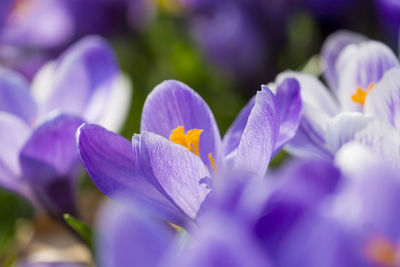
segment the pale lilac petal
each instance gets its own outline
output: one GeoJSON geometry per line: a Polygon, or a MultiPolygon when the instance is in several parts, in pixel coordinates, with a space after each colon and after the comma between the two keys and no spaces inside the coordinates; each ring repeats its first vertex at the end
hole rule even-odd
{"type": "Polygon", "coordinates": [[[285,78],[294,78],[298,81],[300,85],[301,95],[303,106],[307,105],[321,112],[325,113],[330,116],[334,116],[339,112],[339,108],[337,103],[335,99],[323,83],[314,76],[307,74],[296,72],[291,71],[287,71],[278,75],[277,80],[278,84],[282,82],[285,78]]]}
{"type": "Polygon", "coordinates": [[[376,115],[379,118],[391,124],[398,129],[400,129],[400,68],[393,68],[384,75],[382,79],[368,95],[367,95],[364,107],[364,112],[376,115]]]}
{"type": "Polygon", "coordinates": [[[400,134],[398,130],[391,125],[385,122],[375,118],[363,129],[357,132],[354,139],[358,143],[368,146],[374,153],[376,155],[385,161],[387,161],[396,166],[400,166],[400,134]]]}
{"type": "Polygon", "coordinates": [[[106,195],[112,198],[121,195],[129,196],[142,203],[142,208],[146,208],[154,212],[154,216],[178,223],[182,222],[183,213],[158,191],[143,175],[136,167],[135,161],[139,161],[140,155],[135,155],[132,151],[132,144],[126,139],[99,126],[91,124],[85,124],[77,131],[77,143],[79,155],[89,175],[96,186],[106,195]]]}
{"type": "Polygon", "coordinates": [[[130,80],[128,76],[121,74],[115,76],[113,83],[110,96],[108,102],[104,108],[104,112],[100,119],[96,122],[109,130],[116,132],[121,130],[127,117],[129,113],[130,106],[132,99],[132,85],[130,80]]]}
{"type": "Polygon", "coordinates": [[[253,172],[260,176],[264,176],[275,147],[279,131],[279,115],[278,104],[276,98],[270,90],[265,86],[263,86],[262,90],[257,93],[253,109],[252,109],[245,128],[241,137],[237,150],[234,163],[235,168],[253,172]]]}
{"type": "Polygon", "coordinates": [[[30,199],[31,197],[30,192],[26,184],[21,179],[21,169],[19,161],[19,156],[20,152],[30,135],[31,130],[25,122],[18,117],[8,113],[0,112],[0,186],[6,189],[10,190],[30,199]]]}
{"type": "Polygon", "coordinates": [[[324,43],[321,50],[321,59],[323,68],[324,76],[328,83],[332,89],[336,90],[338,86],[338,76],[336,70],[336,63],[338,59],[340,54],[345,47],[351,44],[357,44],[367,40],[367,37],[357,33],[344,30],[342,30],[334,33],[329,36],[324,43]]]}
{"type": "Polygon", "coordinates": [[[298,128],[296,134],[285,147],[285,150],[296,156],[301,157],[313,157],[327,159],[331,158],[332,156],[331,152],[326,149],[326,143],[325,130],[331,118],[329,115],[303,103],[302,110],[302,117],[298,128]]]}
{"type": "Polygon", "coordinates": [[[4,68],[0,68],[0,111],[8,112],[19,117],[25,121],[26,123],[31,124],[35,118],[37,110],[36,104],[32,98],[29,92],[29,85],[27,80],[19,74],[13,71],[4,68]]]}
{"type": "Polygon", "coordinates": [[[202,129],[199,146],[200,154],[201,158],[205,164],[211,167],[208,154],[209,156],[210,152],[218,167],[219,164],[221,141],[219,130],[214,117],[210,109],[203,99],[199,95],[186,85],[177,81],[170,80],[163,82],[153,89],[147,98],[142,111],[141,126],[141,131],[147,131],[155,133],[168,139],[173,129],[183,125],[185,131],[193,129],[202,129]]]}
{"type": "Polygon", "coordinates": [[[342,109],[348,111],[362,111],[362,105],[358,103],[353,102],[352,96],[359,87],[364,90],[368,89],[372,83],[378,83],[386,72],[391,68],[399,66],[399,62],[396,56],[387,46],[382,43],[374,41],[369,41],[356,45],[349,45],[344,49],[339,58],[336,65],[336,69],[339,81],[339,85],[337,93],[342,109]]]}
{"type": "Polygon", "coordinates": [[[352,112],[345,112],[338,115],[334,118],[330,120],[325,133],[326,133],[325,138],[327,141],[327,147],[330,152],[334,154],[338,151],[340,147],[349,142],[354,141],[357,133],[363,130],[372,122],[374,118],[372,116],[368,116],[362,113],[352,112]]]}
{"type": "Polygon", "coordinates": [[[158,189],[168,198],[172,200],[175,204],[191,218],[195,218],[201,204],[209,192],[206,181],[211,178],[210,172],[198,156],[182,146],[171,142],[167,140],[163,137],[149,132],[145,132],[141,135],[140,142],[140,153],[142,158],[140,162],[145,176],[158,189]]]}
{"type": "Polygon", "coordinates": [[[301,117],[302,103],[300,95],[300,86],[297,80],[295,79],[288,78],[278,85],[276,96],[279,108],[280,121],[279,134],[275,150],[276,152],[280,150],[288,141],[294,137],[296,133],[299,126],[301,117]]]}
{"type": "Polygon", "coordinates": [[[55,110],[84,117],[87,121],[94,122],[100,119],[104,112],[104,107],[108,103],[112,88],[115,76],[118,72],[117,65],[112,52],[106,41],[99,37],[95,36],[90,36],[82,39],[66,51],[58,60],[53,67],[45,66],[48,67],[41,83],[45,83],[50,84],[50,89],[47,87],[44,93],[36,90],[34,95],[38,97],[38,102],[41,102],[42,106],[41,114],[44,115],[51,111],[55,110]]]}
{"type": "Polygon", "coordinates": [[[58,115],[47,120],[36,128],[22,149],[20,156],[20,160],[24,181],[28,183],[35,192],[37,197],[43,206],[53,215],[59,216],[65,213],[75,214],[75,184],[76,180],[79,176],[79,162],[78,155],[75,143],[75,134],[77,129],[84,121],[78,117],[67,115],[58,115]]]}
{"type": "Polygon", "coordinates": [[[118,266],[122,267],[135,266],[145,267],[162,266],[161,262],[163,257],[169,249],[174,239],[172,228],[161,222],[151,219],[142,212],[139,206],[134,203],[127,202],[123,205],[119,203],[114,203],[108,202],[100,211],[98,218],[98,239],[98,252],[97,254],[99,263],[104,267],[113,267],[118,266]]]}

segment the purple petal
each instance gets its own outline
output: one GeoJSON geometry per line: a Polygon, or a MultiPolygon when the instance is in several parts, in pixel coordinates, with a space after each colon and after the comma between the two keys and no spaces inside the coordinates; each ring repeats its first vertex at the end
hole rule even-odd
{"type": "Polygon", "coordinates": [[[221,140],[217,124],[213,115],[209,107],[199,95],[186,85],[177,81],[170,80],[163,82],[153,89],[147,98],[142,111],[141,126],[141,131],[147,131],[155,133],[168,139],[173,129],[183,125],[185,131],[193,129],[203,129],[200,138],[199,149],[201,158],[205,164],[211,168],[208,155],[211,153],[218,167],[219,164],[221,140]]]}
{"type": "Polygon", "coordinates": [[[44,115],[51,111],[56,110],[66,113],[82,116],[87,120],[93,122],[99,120],[104,112],[104,108],[107,104],[110,96],[114,80],[117,73],[117,66],[111,49],[105,40],[96,36],[90,36],[82,39],[64,53],[53,66],[49,71],[51,75],[44,75],[46,80],[39,83],[47,85],[47,90],[37,90],[33,93],[44,108],[40,112],[44,115]]]}
{"type": "Polygon", "coordinates": [[[326,87],[319,79],[314,76],[307,74],[296,72],[291,71],[287,71],[278,75],[277,80],[278,84],[282,82],[286,78],[295,78],[299,82],[301,90],[300,90],[303,106],[310,106],[314,109],[318,111],[319,113],[323,112],[329,116],[334,116],[339,112],[339,108],[337,103],[333,96],[326,87]]]}
{"type": "Polygon", "coordinates": [[[276,144],[279,130],[279,115],[278,104],[274,95],[266,86],[263,86],[261,91],[257,92],[254,106],[249,117],[241,138],[236,154],[235,161],[235,168],[253,172],[260,176],[264,176],[276,144]]]}
{"type": "Polygon", "coordinates": [[[351,45],[346,47],[341,54],[336,65],[336,68],[339,80],[339,85],[337,94],[343,109],[347,111],[362,111],[362,105],[361,105],[352,101],[352,96],[356,91],[358,87],[364,90],[368,89],[373,83],[378,83],[386,72],[391,68],[399,66],[399,62],[397,58],[390,48],[383,44],[375,41],[370,41],[355,45],[351,45]]]}
{"type": "Polygon", "coordinates": [[[31,200],[31,193],[28,187],[21,179],[21,169],[19,161],[19,154],[29,136],[30,136],[31,130],[26,123],[19,118],[8,113],[0,112],[0,185],[4,188],[15,192],[31,200]]]}
{"type": "Polygon", "coordinates": [[[321,54],[324,73],[325,78],[332,89],[337,89],[338,85],[338,76],[336,70],[336,63],[338,59],[340,54],[345,47],[351,44],[357,44],[367,40],[367,38],[360,34],[348,31],[343,30],[334,33],[329,36],[324,43],[322,49],[321,54]]]}
{"type": "Polygon", "coordinates": [[[211,177],[210,173],[199,157],[182,146],[171,142],[167,140],[163,137],[149,132],[145,132],[141,135],[140,142],[141,163],[146,178],[169,199],[170,199],[183,211],[191,218],[195,218],[202,202],[203,202],[209,191],[206,187],[207,185],[203,182],[211,177]]]}
{"type": "Polygon", "coordinates": [[[75,144],[75,133],[77,129],[84,121],[80,118],[68,115],[59,115],[49,119],[35,129],[22,150],[20,156],[20,161],[24,179],[31,186],[42,205],[54,215],[58,216],[64,213],[68,213],[75,214],[75,190],[74,188],[76,179],[79,177],[79,162],[78,155],[75,144]]]}
{"type": "Polygon", "coordinates": [[[134,198],[142,203],[142,206],[147,208],[155,213],[154,215],[175,223],[180,223],[183,216],[182,212],[179,210],[152,185],[143,175],[135,165],[135,161],[139,160],[140,155],[135,155],[132,152],[132,144],[126,139],[99,126],[91,124],[85,124],[77,131],[77,143],[79,155],[89,175],[97,187],[106,195],[113,198],[117,195],[126,195],[134,198]]]}
{"type": "Polygon", "coordinates": [[[204,266],[217,267],[227,267],[231,266],[242,267],[248,266],[261,267],[265,267],[272,266],[266,254],[258,244],[247,225],[242,223],[234,218],[221,214],[214,213],[207,216],[202,222],[200,226],[200,231],[193,238],[196,245],[191,249],[187,251],[183,254],[183,266],[187,266],[200,267],[204,266]]]}
{"type": "Polygon", "coordinates": [[[255,95],[246,105],[241,111],[237,117],[224,136],[223,141],[223,146],[224,156],[226,156],[232,152],[238,147],[244,130],[246,126],[251,112],[255,104],[255,95]]]}
{"type": "Polygon", "coordinates": [[[296,133],[300,123],[300,118],[302,107],[302,103],[300,95],[300,86],[296,79],[287,78],[278,86],[276,96],[277,101],[279,106],[280,124],[279,130],[279,134],[275,150],[276,152],[290,140],[294,137],[296,133]]]}
{"type": "Polygon", "coordinates": [[[140,212],[140,208],[128,202],[123,205],[115,203],[107,203],[101,210],[98,220],[98,259],[102,266],[106,267],[121,266],[139,266],[143,267],[164,266],[159,264],[173,242],[173,233],[172,229],[167,227],[167,225],[149,218],[140,212]]]}
{"type": "Polygon", "coordinates": [[[29,92],[29,85],[27,80],[17,73],[8,69],[0,68],[0,111],[4,111],[10,113],[19,117],[25,121],[26,123],[31,124],[35,118],[37,110],[36,104],[32,98],[29,92]]]}
{"type": "Polygon", "coordinates": [[[364,111],[375,115],[379,118],[391,124],[398,129],[400,129],[400,68],[393,68],[386,73],[381,80],[375,87],[367,96],[364,107],[364,111]]]}

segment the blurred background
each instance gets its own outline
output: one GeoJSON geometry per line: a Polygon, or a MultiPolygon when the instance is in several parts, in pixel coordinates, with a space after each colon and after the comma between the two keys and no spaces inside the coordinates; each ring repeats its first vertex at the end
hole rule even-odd
{"type": "MultiPolygon", "coordinates": [[[[329,34],[341,29],[355,31],[388,44],[397,54],[400,22],[400,0],[394,0],[14,0],[0,0],[0,64],[19,71],[30,80],[44,63],[56,57],[71,44],[87,34],[99,34],[106,38],[113,47],[121,68],[131,79],[133,87],[133,97],[130,113],[121,133],[128,139],[140,130],[140,114],[145,98],[155,85],[166,79],[177,79],[191,86],[206,100],[214,113],[223,135],[242,107],[259,88],[261,84],[272,83],[278,73],[287,69],[302,70],[312,58],[320,53],[321,45],[329,34]]],[[[0,191],[0,266],[11,266],[21,252],[29,254],[32,247],[31,242],[38,231],[51,228],[49,222],[37,215],[33,219],[33,210],[26,202],[8,192],[0,191]]],[[[82,217],[86,223],[92,224],[95,207],[104,197],[92,184],[90,180],[84,173],[80,185],[80,202],[82,217]]],[[[272,164],[278,166],[287,155],[281,152],[272,164]]],[[[72,254],[87,257],[86,252],[76,252],[72,249],[72,254]]]]}

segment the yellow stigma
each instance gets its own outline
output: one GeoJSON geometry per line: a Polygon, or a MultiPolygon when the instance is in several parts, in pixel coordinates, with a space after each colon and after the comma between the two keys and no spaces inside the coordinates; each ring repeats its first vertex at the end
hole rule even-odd
{"type": "Polygon", "coordinates": [[[208,156],[210,163],[211,166],[215,173],[217,173],[217,168],[214,160],[211,153],[209,153],[208,156]]]}
{"type": "Polygon", "coordinates": [[[359,104],[364,105],[366,97],[371,90],[375,87],[375,83],[370,83],[367,89],[365,90],[362,89],[361,86],[357,87],[356,91],[351,97],[352,101],[359,104]]]}
{"type": "Polygon", "coordinates": [[[172,131],[169,138],[171,142],[181,145],[185,147],[189,150],[195,154],[200,157],[199,148],[200,135],[204,131],[200,129],[194,129],[187,131],[186,135],[183,126],[179,126],[173,130],[172,131]]]}
{"type": "Polygon", "coordinates": [[[390,267],[399,266],[398,255],[397,248],[387,240],[384,238],[378,237],[376,238],[375,238],[368,244],[367,249],[367,253],[369,258],[374,262],[380,265],[381,266],[390,267]]]}

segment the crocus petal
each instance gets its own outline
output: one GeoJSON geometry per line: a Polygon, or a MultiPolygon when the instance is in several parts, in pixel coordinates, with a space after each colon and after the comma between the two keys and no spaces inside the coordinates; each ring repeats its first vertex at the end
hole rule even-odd
{"type": "Polygon", "coordinates": [[[307,74],[296,72],[291,71],[287,71],[278,75],[277,82],[280,83],[287,78],[295,78],[299,82],[301,90],[300,90],[303,106],[307,105],[312,107],[320,112],[323,112],[330,116],[333,116],[338,113],[339,110],[338,105],[334,98],[329,91],[320,80],[314,76],[307,74]]]}
{"type": "Polygon", "coordinates": [[[182,255],[182,266],[187,266],[200,267],[204,266],[217,267],[226,267],[231,266],[242,267],[246,266],[263,267],[273,266],[270,262],[266,254],[260,247],[250,231],[250,227],[233,218],[226,216],[221,212],[209,214],[202,222],[200,226],[200,231],[193,238],[196,245],[182,255]]]}
{"type": "Polygon", "coordinates": [[[97,123],[101,125],[109,130],[116,132],[120,131],[124,124],[126,118],[129,113],[129,110],[132,98],[132,85],[130,80],[128,76],[121,74],[115,76],[113,83],[111,91],[110,98],[108,102],[104,108],[105,111],[97,123]]]}
{"type": "Polygon", "coordinates": [[[38,89],[32,93],[41,104],[42,108],[41,113],[43,115],[51,111],[55,110],[76,115],[82,116],[89,121],[94,122],[100,118],[104,111],[104,107],[108,102],[114,79],[117,72],[117,66],[110,47],[101,37],[91,36],[83,39],[67,50],[52,67],[47,66],[46,73],[41,76],[43,80],[35,81],[40,84],[50,84],[50,88],[41,92],[39,86],[33,86],[38,89]],[[52,75],[48,74],[52,71],[52,75]]]}
{"type": "Polygon", "coordinates": [[[168,228],[166,224],[151,219],[139,211],[141,207],[128,202],[123,205],[119,203],[113,203],[109,202],[102,208],[98,217],[98,231],[99,235],[98,240],[98,260],[102,267],[110,267],[119,266],[123,267],[134,266],[148,267],[157,266],[165,266],[160,264],[162,258],[173,242],[173,232],[171,228],[168,228]]]}
{"type": "Polygon", "coordinates": [[[346,113],[341,113],[331,120],[329,122],[326,132],[325,138],[327,142],[326,146],[331,153],[334,154],[345,144],[353,140],[354,142],[356,134],[364,129],[372,122],[374,118],[372,116],[368,116],[361,113],[353,112],[344,112],[346,113]]]}
{"type": "Polygon", "coordinates": [[[278,104],[276,98],[270,90],[265,86],[263,86],[261,91],[257,92],[254,106],[250,114],[245,128],[242,134],[237,150],[235,158],[234,167],[241,170],[251,171],[260,176],[264,176],[275,147],[279,131],[279,115],[278,104]]]}
{"type": "Polygon", "coordinates": [[[383,160],[391,163],[396,166],[400,166],[400,134],[396,128],[386,122],[375,119],[367,124],[365,128],[357,132],[355,135],[354,141],[363,145],[367,146],[378,156],[383,160]]]}
{"type": "Polygon", "coordinates": [[[244,130],[247,124],[248,119],[253,108],[255,103],[255,95],[246,105],[240,112],[238,116],[237,117],[224,136],[223,141],[223,146],[224,156],[228,155],[232,152],[238,147],[244,130]]]}
{"type": "Polygon", "coordinates": [[[191,218],[195,218],[202,202],[203,202],[209,191],[206,183],[211,177],[210,173],[199,157],[182,146],[171,142],[167,140],[163,137],[149,132],[145,132],[141,134],[140,143],[141,164],[146,178],[166,197],[171,200],[183,211],[191,218]]]}
{"type": "Polygon", "coordinates": [[[386,73],[381,80],[375,87],[367,96],[365,103],[364,112],[373,114],[391,124],[398,129],[400,129],[400,68],[393,68],[386,73]]]}
{"type": "Polygon", "coordinates": [[[343,30],[334,33],[329,36],[324,43],[322,47],[321,56],[324,74],[325,78],[332,89],[336,90],[338,86],[338,76],[336,70],[336,63],[338,59],[340,54],[345,47],[351,44],[357,44],[367,40],[367,37],[360,34],[348,31],[343,30]]]}
{"type": "Polygon", "coordinates": [[[4,68],[0,68],[0,111],[8,112],[17,116],[24,120],[26,123],[31,124],[36,115],[37,107],[29,92],[29,88],[28,81],[23,78],[22,76],[15,72],[4,68]]]}
{"type": "Polygon", "coordinates": [[[168,139],[172,130],[179,126],[183,126],[185,131],[193,129],[199,129],[203,130],[200,137],[199,150],[201,158],[206,165],[210,167],[209,154],[216,160],[217,167],[219,163],[221,140],[219,131],[214,117],[210,109],[203,99],[199,95],[186,85],[177,81],[170,80],[163,82],[153,89],[147,98],[142,111],[141,126],[141,131],[147,131],[155,133],[168,139]]]}
{"type": "Polygon", "coordinates": [[[180,223],[183,213],[179,210],[152,185],[135,166],[135,161],[138,161],[139,155],[132,154],[132,144],[126,139],[99,126],[92,124],[85,124],[77,131],[77,143],[79,155],[89,175],[97,187],[106,195],[114,199],[116,196],[125,195],[134,198],[142,203],[142,209],[146,205],[147,209],[154,211],[154,215],[175,223],[180,223]]]}
{"type": "Polygon", "coordinates": [[[329,120],[330,122],[331,117],[325,113],[320,111],[313,107],[309,105],[303,103],[302,110],[302,117],[296,134],[285,147],[285,150],[296,156],[301,157],[315,157],[325,159],[331,158],[331,152],[326,149],[326,142],[325,133],[329,120]]]}
{"type": "Polygon", "coordinates": [[[336,69],[339,80],[339,85],[337,95],[343,109],[347,111],[361,111],[363,106],[352,101],[352,95],[356,92],[357,88],[361,88],[362,90],[366,90],[374,83],[378,83],[386,72],[391,68],[399,66],[399,63],[397,58],[390,48],[383,44],[375,41],[370,41],[355,45],[349,45],[344,49],[339,58],[336,65],[336,69]]]}
{"type": "Polygon", "coordinates": [[[31,197],[27,186],[21,179],[21,170],[19,160],[19,154],[26,141],[30,137],[31,130],[25,122],[18,117],[8,113],[0,112],[0,185],[4,188],[10,190],[30,199],[31,197]]]}
{"type": "Polygon", "coordinates": [[[20,155],[20,161],[24,180],[31,186],[42,205],[53,215],[58,216],[64,213],[70,213],[75,214],[74,197],[75,192],[74,188],[79,169],[79,162],[78,155],[75,144],[75,133],[77,129],[84,121],[77,117],[69,115],[59,115],[49,119],[35,129],[23,148],[20,155]]]}
{"type": "Polygon", "coordinates": [[[292,138],[294,137],[296,133],[300,123],[302,102],[300,95],[300,86],[297,80],[295,79],[288,78],[278,85],[276,97],[279,107],[280,123],[278,140],[275,149],[276,152],[292,138]]]}

